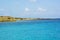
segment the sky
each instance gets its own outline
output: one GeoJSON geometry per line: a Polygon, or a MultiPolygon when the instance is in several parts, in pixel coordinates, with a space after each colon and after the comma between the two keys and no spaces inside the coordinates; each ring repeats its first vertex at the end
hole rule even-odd
{"type": "Polygon", "coordinates": [[[60,0],[0,0],[0,16],[10,16],[17,17],[30,18],[60,18],[60,0]]]}

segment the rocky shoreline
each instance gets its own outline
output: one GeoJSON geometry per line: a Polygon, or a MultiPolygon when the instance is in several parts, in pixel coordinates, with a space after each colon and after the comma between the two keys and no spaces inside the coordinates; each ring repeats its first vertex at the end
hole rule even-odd
{"type": "Polygon", "coordinates": [[[0,16],[0,22],[16,22],[18,20],[55,20],[60,18],[20,18],[8,16],[0,16]]]}

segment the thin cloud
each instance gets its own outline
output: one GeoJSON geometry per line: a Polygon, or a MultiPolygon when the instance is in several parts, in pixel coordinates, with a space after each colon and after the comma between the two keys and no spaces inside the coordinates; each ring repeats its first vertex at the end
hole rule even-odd
{"type": "Polygon", "coordinates": [[[37,11],[42,12],[46,12],[48,10],[43,8],[38,8],[37,11]]]}
{"type": "Polygon", "coordinates": [[[31,10],[29,8],[25,8],[25,12],[29,12],[31,10]]]}
{"type": "Polygon", "coordinates": [[[38,0],[28,0],[31,2],[36,2],[38,0]]]}
{"type": "Polygon", "coordinates": [[[33,9],[25,8],[24,11],[27,12],[46,12],[48,10],[43,8],[38,8],[34,10],[33,9]]]}

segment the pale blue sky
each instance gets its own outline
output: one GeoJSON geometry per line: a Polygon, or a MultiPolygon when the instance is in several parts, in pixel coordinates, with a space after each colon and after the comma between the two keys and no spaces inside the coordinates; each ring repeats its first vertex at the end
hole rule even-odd
{"type": "Polygon", "coordinates": [[[7,16],[20,17],[26,17],[37,18],[35,17],[42,18],[60,18],[60,0],[0,0],[0,16],[4,16],[2,15],[6,16],[7,14],[7,16]]]}

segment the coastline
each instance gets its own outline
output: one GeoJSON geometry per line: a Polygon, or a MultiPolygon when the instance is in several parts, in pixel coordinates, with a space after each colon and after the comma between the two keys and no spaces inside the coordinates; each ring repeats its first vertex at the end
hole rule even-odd
{"type": "Polygon", "coordinates": [[[60,18],[20,18],[8,16],[0,16],[0,22],[14,22],[24,20],[60,20],[60,18]]]}

